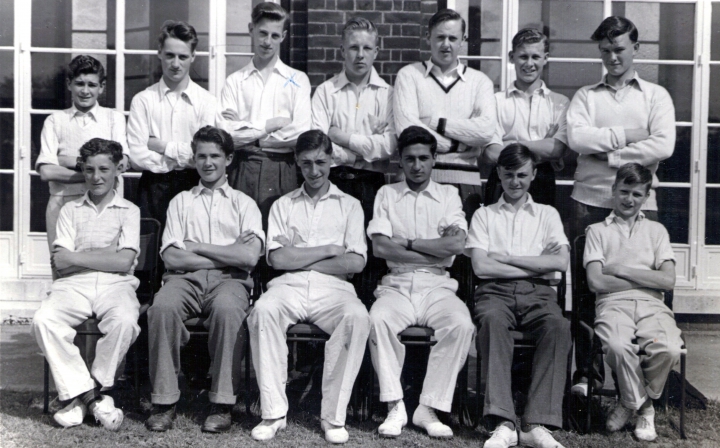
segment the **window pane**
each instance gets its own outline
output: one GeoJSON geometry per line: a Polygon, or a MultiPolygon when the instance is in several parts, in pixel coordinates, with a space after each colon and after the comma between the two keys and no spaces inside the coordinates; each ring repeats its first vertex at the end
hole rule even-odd
{"type": "Polygon", "coordinates": [[[246,65],[251,61],[252,57],[248,56],[226,56],[226,72],[228,76],[246,65]]]}
{"type": "Polygon", "coordinates": [[[712,5],[711,32],[711,60],[720,60],[720,2],[713,2],[712,5]]]}
{"type": "Polygon", "coordinates": [[[553,57],[576,57],[599,58],[598,45],[590,40],[590,36],[595,28],[602,20],[602,1],[578,1],[520,0],[519,13],[519,29],[530,27],[539,29],[549,36],[551,45],[549,54],[553,57]]]}
{"type": "Polygon", "coordinates": [[[623,16],[633,21],[639,31],[640,53],[639,58],[670,59],[690,60],[694,59],[693,53],[694,39],[695,5],[678,3],[617,2],[613,2],[613,14],[623,16]],[[658,56],[652,57],[642,54],[642,49],[649,45],[653,47],[652,53],[658,56]]]}
{"type": "Polygon", "coordinates": [[[710,127],[708,130],[707,163],[707,170],[708,170],[706,182],[709,183],[720,183],[720,128],[716,127],[710,127]]]}
{"type": "Polygon", "coordinates": [[[12,46],[14,43],[14,0],[0,0],[0,46],[12,46]]]}
{"type": "MultiPolygon", "coordinates": [[[[712,65],[710,68],[710,81],[709,104],[709,108],[708,121],[712,123],[720,123],[720,65],[712,65]]],[[[720,9],[720,4],[717,8],[720,9]]]]}
{"type": "Polygon", "coordinates": [[[14,169],[14,115],[10,113],[2,113],[0,116],[0,169],[14,169]]]}
{"type": "Polygon", "coordinates": [[[93,49],[115,49],[115,1],[111,0],[32,0],[32,45],[38,47],[86,48],[93,49]]]}
{"type": "Polygon", "coordinates": [[[669,233],[671,242],[684,244],[688,244],[690,205],[690,190],[685,188],[657,188],[658,213],[660,222],[666,227],[669,233]]]}
{"type": "Polygon", "coordinates": [[[673,154],[670,158],[665,160],[660,163],[657,173],[658,178],[662,182],[690,182],[691,139],[692,127],[676,127],[676,142],[673,154]]]}
{"type": "Polygon", "coordinates": [[[470,67],[481,71],[490,78],[493,83],[494,89],[496,92],[500,90],[501,72],[501,68],[502,62],[499,60],[474,60],[472,61],[463,61],[470,67]]]}
{"type": "MultiPolygon", "coordinates": [[[[226,5],[226,52],[252,52],[251,39],[249,35],[248,24],[251,20],[250,14],[254,3],[258,3],[250,0],[229,0],[226,5]]],[[[236,70],[231,71],[229,66],[226,71],[229,74],[236,70]]]]}
{"type": "MultiPolygon", "coordinates": [[[[74,55],[68,54],[32,53],[32,109],[65,109],[71,107],[71,95],[67,88],[67,68],[74,55]]],[[[90,54],[101,62],[105,68],[107,79],[104,91],[98,98],[99,104],[111,108],[115,108],[115,56],[90,54]]]]}
{"type": "Polygon", "coordinates": [[[571,99],[580,87],[596,83],[600,81],[602,74],[602,63],[581,63],[551,62],[546,66],[543,76],[545,82],[550,89],[566,96],[571,99]]]}
{"type": "MultiPolygon", "coordinates": [[[[142,91],[160,80],[162,74],[160,62],[157,55],[126,55],[125,90],[125,110],[129,110],[132,99],[134,95],[142,91]]],[[[208,57],[197,56],[193,63],[190,72],[191,79],[202,87],[208,90],[208,57]]]]}
{"type": "Polygon", "coordinates": [[[126,49],[142,49],[155,50],[159,47],[157,39],[164,22],[169,19],[186,21],[195,28],[199,40],[196,50],[201,51],[208,51],[209,8],[207,0],[126,0],[126,20],[125,29],[126,49]]]}
{"type": "Polygon", "coordinates": [[[45,214],[49,197],[49,188],[47,182],[43,182],[39,176],[32,175],[31,178],[31,191],[32,193],[30,199],[30,232],[46,232],[46,225],[45,214]]]}
{"type": "Polygon", "coordinates": [[[0,231],[13,231],[14,207],[13,209],[14,193],[14,174],[0,174],[0,231]]]}
{"type": "Polygon", "coordinates": [[[31,114],[31,169],[35,169],[35,163],[39,155],[41,148],[41,134],[46,118],[50,115],[46,114],[31,114]]]}
{"type": "Polygon", "coordinates": [[[638,75],[643,79],[663,86],[669,93],[673,100],[677,121],[691,121],[693,82],[693,66],[679,66],[647,64],[635,64],[638,75]]]}
{"type": "Polygon", "coordinates": [[[705,235],[705,245],[720,245],[720,188],[708,188],[706,191],[706,212],[705,235]]]}
{"type": "Polygon", "coordinates": [[[468,37],[467,45],[462,49],[462,54],[472,55],[501,56],[501,46],[500,42],[502,34],[502,0],[457,0],[455,8],[465,20],[467,24],[467,28],[466,33],[468,37]]]}
{"type": "Polygon", "coordinates": [[[0,51],[0,107],[6,108],[10,108],[14,107],[14,54],[10,51],[0,51]]]}

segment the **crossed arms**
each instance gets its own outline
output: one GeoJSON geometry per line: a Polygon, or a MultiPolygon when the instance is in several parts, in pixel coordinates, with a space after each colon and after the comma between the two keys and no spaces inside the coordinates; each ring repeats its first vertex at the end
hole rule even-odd
{"type": "Polygon", "coordinates": [[[586,268],[587,278],[590,290],[596,293],[609,293],[618,292],[641,288],[648,288],[660,290],[673,290],[675,283],[675,263],[669,260],[662,263],[659,269],[655,270],[639,269],[633,268],[620,264],[612,264],[604,265],[599,261],[591,261],[586,268]]]}
{"type": "Polygon", "coordinates": [[[250,230],[246,230],[238,237],[234,243],[227,245],[219,245],[187,241],[183,242],[185,249],[174,246],[170,246],[165,249],[162,255],[167,269],[190,272],[202,269],[214,269],[232,266],[248,271],[252,270],[258,262],[262,248],[261,240],[250,230]]]}
{"type": "Polygon", "coordinates": [[[289,271],[296,270],[310,270],[331,275],[339,275],[360,273],[364,268],[365,260],[362,255],[346,251],[344,246],[333,244],[311,247],[294,247],[287,237],[279,234],[272,239],[283,246],[270,252],[269,257],[270,264],[276,269],[289,271]]]}
{"type": "Polygon", "coordinates": [[[567,270],[569,262],[569,249],[567,245],[554,243],[545,248],[539,256],[520,256],[489,254],[485,249],[473,248],[471,252],[472,265],[475,273],[479,278],[522,278],[537,277],[552,272],[567,270]]]}
{"type": "Polygon", "coordinates": [[[98,271],[114,273],[125,273],[131,270],[136,254],[134,250],[125,248],[118,251],[117,249],[118,245],[119,233],[112,242],[106,247],[89,251],[77,252],[69,250],[63,247],[59,247],[55,249],[52,255],[52,263],[60,276],[63,277],[75,273],[83,271],[98,271]]]}
{"type": "Polygon", "coordinates": [[[465,243],[466,235],[465,231],[455,224],[444,229],[441,237],[432,239],[416,239],[412,241],[412,249],[408,249],[408,239],[395,236],[391,237],[381,234],[372,234],[373,253],[380,258],[399,263],[426,265],[440,264],[447,257],[461,254],[465,243]]]}

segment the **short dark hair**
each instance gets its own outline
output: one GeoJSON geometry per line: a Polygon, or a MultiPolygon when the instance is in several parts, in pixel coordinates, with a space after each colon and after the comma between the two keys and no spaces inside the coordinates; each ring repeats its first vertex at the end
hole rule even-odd
{"type": "Polygon", "coordinates": [[[626,185],[641,184],[646,184],[646,192],[649,192],[653,181],[652,173],[649,169],[638,163],[628,163],[623,165],[618,169],[613,186],[613,190],[622,183],[626,185]]]}
{"type": "Polygon", "coordinates": [[[430,19],[428,23],[428,34],[431,34],[433,29],[438,25],[444,22],[449,21],[453,21],[457,20],[461,21],[462,27],[462,32],[464,36],[466,28],[466,22],[459,13],[452,9],[443,9],[434,14],[430,19]]]}
{"type": "Polygon", "coordinates": [[[283,21],[283,29],[287,29],[289,22],[289,15],[285,9],[277,3],[267,2],[263,2],[256,5],[253,9],[251,15],[251,21],[253,25],[257,25],[261,20],[279,21],[283,21]]]}
{"type": "Polygon", "coordinates": [[[295,156],[298,157],[301,153],[309,151],[314,151],[321,148],[325,154],[330,155],[332,154],[332,143],[328,136],[323,132],[319,130],[310,130],[302,133],[297,140],[295,150],[295,156]]]}
{"type": "Polygon", "coordinates": [[[499,155],[497,163],[498,166],[510,171],[516,170],[522,167],[528,162],[532,162],[532,167],[535,168],[539,162],[538,156],[531,151],[530,151],[528,147],[519,143],[512,143],[504,148],[499,155]]]}
{"type": "Polygon", "coordinates": [[[532,44],[540,42],[544,43],[544,50],[547,54],[549,51],[549,41],[546,35],[534,28],[525,28],[517,32],[512,40],[512,52],[516,51],[520,47],[527,44],[532,44]]]}
{"type": "Polygon", "coordinates": [[[341,37],[343,42],[347,34],[354,31],[367,31],[368,33],[375,34],[376,38],[376,44],[378,37],[378,31],[376,27],[373,22],[366,18],[362,17],[353,17],[346,22],[342,31],[341,37]]]}
{"type": "Polygon", "coordinates": [[[98,75],[100,83],[104,82],[106,78],[105,70],[101,62],[89,55],[79,55],[72,59],[72,60],[68,66],[67,76],[67,80],[71,82],[76,78],[84,74],[94,74],[98,75]]]}
{"type": "Polygon", "coordinates": [[[422,144],[430,146],[431,155],[435,156],[437,149],[437,139],[426,129],[419,126],[410,126],[403,130],[398,139],[398,153],[401,157],[405,148],[417,144],[422,144]]]}
{"type": "Polygon", "coordinates": [[[226,157],[231,156],[234,152],[234,146],[232,138],[228,132],[210,125],[206,125],[195,133],[192,140],[191,145],[194,154],[196,153],[197,145],[202,142],[215,144],[222,150],[226,157]]]}
{"type": "Polygon", "coordinates": [[[182,41],[190,45],[192,51],[194,52],[198,43],[198,37],[195,28],[186,22],[182,21],[168,20],[164,22],[164,24],[158,37],[159,47],[161,51],[165,41],[169,38],[174,38],[182,41]]]}
{"type": "Polygon", "coordinates": [[[603,20],[591,37],[592,41],[600,42],[605,39],[607,39],[612,42],[619,36],[628,33],[630,40],[635,44],[638,40],[638,31],[633,22],[626,18],[621,16],[610,16],[603,20]]]}
{"type": "Polygon", "coordinates": [[[109,155],[114,164],[118,164],[123,158],[123,149],[121,144],[115,141],[98,138],[93,138],[84,143],[80,149],[80,159],[84,164],[88,159],[90,157],[102,154],[109,155]]]}

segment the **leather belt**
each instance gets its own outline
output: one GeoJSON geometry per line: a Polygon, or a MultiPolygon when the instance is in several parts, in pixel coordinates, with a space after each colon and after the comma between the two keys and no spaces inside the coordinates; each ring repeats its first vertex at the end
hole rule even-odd
{"type": "Polygon", "coordinates": [[[445,275],[447,270],[443,267],[398,267],[396,268],[391,268],[390,271],[391,274],[418,273],[428,273],[438,275],[445,275]]]}

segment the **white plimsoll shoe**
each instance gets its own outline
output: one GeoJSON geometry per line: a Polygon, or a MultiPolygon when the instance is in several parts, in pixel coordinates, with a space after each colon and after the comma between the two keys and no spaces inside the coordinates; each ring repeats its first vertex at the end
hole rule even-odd
{"type": "Polygon", "coordinates": [[[122,410],[115,408],[113,398],[106,395],[101,395],[102,399],[95,402],[95,406],[92,407],[92,412],[97,421],[101,423],[105,429],[112,430],[118,430],[123,421],[124,416],[122,410]]]}
{"type": "Polygon", "coordinates": [[[81,425],[87,413],[87,408],[80,398],[75,398],[64,408],[54,413],[53,417],[56,422],[63,427],[66,428],[81,425]]]}
{"type": "Polygon", "coordinates": [[[516,430],[510,429],[507,425],[499,424],[491,433],[491,437],[484,442],[483,448],[507,448],[515,446],[518,444],[518,435],[516,430]]]}
{"type": "Polygon", "coordinates": [[[571,387],[571,394],[585,397],[587,396],[589,387],[587,382],[578,382],[571,387]]]}
{"type": "Polygon", "coordinates": [[[433,408],[420,404],[414,412],[412,421],[414,425],[425,429],[430,437],[443,438],[453,438],[453,432],[451,428],[439,421],[438,417],[437,417],[433,408]]]}
{"type": "Polygon", "coordinates": [[[615,432],[621,430],[627,423],[635,411],[627,408],[620,403],[615,407],[607,418],[606,427],[611,432],[615,432]]]}
{"type": "Polygon", "coordinates": [[[402,400],[399,400],[392,409],[390,409],[386,418],[382,424],[378,427],[378,432],[381,437],[385,437],[392,438],[400,435],[403,427],[407,425],[408,419],[404,403],[402,400]]]}
{"type": "Polygon", "coordinates": [[[350,436],[344,426],[340,426],[334,425],[330,423],[325,420],[321,420],[321,427],[325,433],[325,437],[326,441],[331,443],[338,444],[343,444],[347,442],[350,436]]]}
{"type": "Polygon", "coordinates": [[[646,441],[653,441],[658,437],[655,429],[654,420],[655,412],[654,408],[651,404],[648,408],[638,413],[638,417],[636,423],[634,433],[639,440],[646,441]]]}
{"type": "Polygon", "coordinates": [[[520,428],[519,435],[519,442],[527,446],[537,448],[564,448],[564,446],[555,440],[552,435],[551,431],[543,426],[539,425],[527,432],[523,432],[520,428]]]}
{"type": "Polygon", "coordinates": [[[263,419],[251,432],[251,437],[255,440],[262,441],[266,441],[274,438],[277,432],[282,429],[285,429],[287,425],[286,416],[281,418],[272,420],[263,419]]]}

